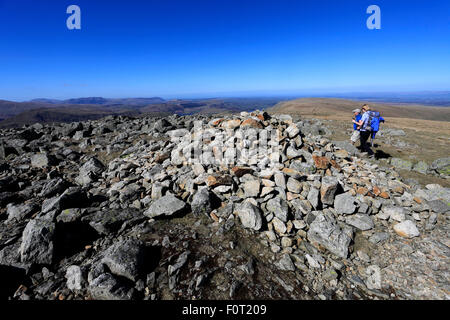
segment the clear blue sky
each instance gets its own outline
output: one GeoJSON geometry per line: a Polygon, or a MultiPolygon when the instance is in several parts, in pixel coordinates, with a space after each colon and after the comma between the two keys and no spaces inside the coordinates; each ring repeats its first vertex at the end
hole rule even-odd
{"type": "Polygon", "coordinates": [[[229,0],[182,1],[162,0],[85,0],[36,0],[32,1],[12,0],[0,0],[0,99],[20,101],[35,98],[64,98],[94,96],[113,97],[141,97],[158,96],[167,97],[226,96],[372,91],[450,90],[450,0],[421,1],[409,0],[332,1],[318,0],[301,1],[229,0]],[[81,30],[68,30],[66,26],[66,9],[71,3],[81,7],[81,30]],[[365,8],[376,3],[381,9],[381,30],[370,30],[365,26],[368,15],[365,8]]]}

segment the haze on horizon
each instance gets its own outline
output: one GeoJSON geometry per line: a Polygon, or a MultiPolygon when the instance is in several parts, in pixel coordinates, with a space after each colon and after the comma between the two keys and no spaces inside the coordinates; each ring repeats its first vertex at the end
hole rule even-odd
{"type": "Polygon", "coordinates": [[[59,1],[0,0],[0,27],[2,31],[2,43],[0,53],[0,99],[22,101],[38,98],[63,99],[94,96],[112,98],[136,97],[191,98],[238,96],[313,95],[353,92],[385,92],[450,91],[450,27],[448,16],[450,5],[449,1],[347,1],[338,3],[331,1],[171,1],[97,1],[77,0],[73,2],[59,1]],[[82,30],[68,30],[66,26],[68,4],[76,4],[81,8],[82,30]],[[381,9],[381,30],[370,30],[366,28],[367,6],[377,4],[381,9]]]}

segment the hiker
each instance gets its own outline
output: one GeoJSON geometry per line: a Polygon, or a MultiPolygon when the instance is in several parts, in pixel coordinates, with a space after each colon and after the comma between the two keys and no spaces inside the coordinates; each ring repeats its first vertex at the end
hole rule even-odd
{"type": "Polygon", "coordinates": [[[356,124],[361,118],[362,117],[360,109],[355,109],[352,111],[353,115],[352,119],[354,131],[353,132],[350,139],[353,146],[360,137],[360,132],[357,127],[357,124],[356,124]]]}
{"type": "Polygon", "coordinates": [[[361,108],[362,114],[362,116],[360,120],[355,122],[357,125],[357,129],[359,129],[360,133],[360,145],[362,152],[366,152],[370,155],[374,154],[367,143],[367,141],[370,136],[372,131],[369,116],[370,107],[366,104],[361,108]]]}

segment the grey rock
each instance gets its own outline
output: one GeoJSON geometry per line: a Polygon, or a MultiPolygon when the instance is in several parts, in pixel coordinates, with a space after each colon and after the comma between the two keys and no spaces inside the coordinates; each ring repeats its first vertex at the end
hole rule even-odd
{"type": "Polygon", "coordinates": [[[346,217],[346,223],[359,229],[364,231],[372,229],[374,227],[374,223],[371,217],[367,215],[363,214],[357,214],[350,216],[346,217]]]}
{"type": "Polygon", "coordinates": [[[302,189],[302,187],[301,183],[297,180],[293,178],[289,177],[287,184],[287,190],[293,193],[300,193],[302,189]]]}
{"type": "Polygon", "coordinates": [[[52,222],[45,219],[33,219],[28,223],[23,232],[22,238],[22,242],[20,247],[21,261],[26,263],[45,264],[51,264],[53,261],[53,250],[54,252],[53,238],[55,230],[55,224],[52,222]]]}
{"type": "Polygon", "coordinates": [[[318,243],[322,245],[334,254],[342,258],[346,258],[348,254],[348,249],[351,239],[337,224],[331,217],[326,216],[322,213],[319,213],[314,220],[310,225],[310,228],[307,234],[310,241],[318,243]]]}
{"type": "Polygon", "coordinates": [[[300,132],[299,128],[294,124],[290,124],[286,129],[285,131],[288,135],[288,137],[292,139],[296,137],[300,132]]]}
{"type": "Polygon", "coordinates": [[[73,290],[80,290],[82,289],[82,285],[84,281],[81,269],[80,267],[76,265],[68,266],[65,276],[67,280],[67,285],[68,289],[73,290]]]}
{"type": "Polygon", "coordinates": [[[319,190],[313,187],[311,187],[308,193],[307,198],[307,199],[310,203],[315,209],[318,207],[319,201],[319,190]]]}
{"type": "Polygon", "coordinates": [[[171,276],[177,272],[180,268],[184,266],[187,261],[190,251],[186,251],[181,254],[180,254],[175,263],[176,264],[170,265],[168,267],[168,275],[171,276]]]}
{"type": "Polygon", "coordinates": [[[288,206],[287,202],[283,199],[278,196],[269,200],[267,203],[266,207],[268,211],[274,213],[274,215],[282,221],[287,223],[288,215],[288,206]]]}
{"type": "Polygon", "coordinates": [[[295,213],[295,218],[298,219],[302,217],[300,216],[307,215],[310,211],[311,213],[312,207],[308,200],[301,200],[297,198],[298,199],[294,199],[291,201],[292,207],[296,210],[295,213]]]}
{"type": "Polygon", "coordinates": [[[171,216],[179,213],[183,211],[186,207],[186,203],[176,197],[172,194],[168,194],[153,202],[150,206],[144,213],[145,216],[152,218],[163,215],[166,216],[171,216]]]}
{"type": "Polygon", "coordinates": [[[273,227],[275,231],[276,231],[280,234],[285,234],[287,230],[285,223],[276,217],[274,217],[271,222],[272,222],[273,227]]]}
{"type": "Polygon", "coordinates": [[[419,162],[415,164],[412,170],[416,171],[423,174],[427,174],[429,167],[427,163],[423,161],[419,161],[419,162]]]}
{"type": "Polygon", "coordinates": [[[308,254],[305,254],[305,257],[308,263],[308,264],[311,268],[315,268],[320,269],[321,267],[321,266],[318,261],[316,261],[313,257],[308,254]]]}
{"type": "Polygon", "coordinates": [[[61,194],[68,187],[68,183],[64,179],[58,178],[54,178],[56,179],[52,179],[45,184],[41,191],[40,196],[43,197],[49,197],[53,196],[57,194],[61,194]]]}
{"type": "Polygon", "coordinates": [[[333,144],[338,148],[346,150],[351,155],[355,155],[359,152],[357,148],[349,142],[347,141],[332,141],[333,144]]]}
{"type": "Polygon", "coordinates": [[[280,187],[284,189],[286,189],[286,183],[284,174],[280,172],[277,172],[274,174],[274,178],[276,186],[280,187]]]}
{"type": "Polygon", "coordinates": [[[40,153],[33,155],[31,159],[31,165],[32,167],[41,168],[47,167],[49,164],[49,158],[46,153],[40,153]]]}
{"type": "Polygon", "coordinates": [[[145,257],[145,248],[141,241],[131,239],[129,240],[119,241],[110,246],[105,252],[104,257],[101,262],[108,266],[113,274],[125,277],[135,282],[141,274],[144,265],[145,257]]]}
{"type": "Polygon", "coordinates": [[[77,183],[83,186],[87,186],[88,185],[92,182],[97,180],[101,174],[105,169],[105,166],[96,158],[94,157],[90,159],[80,168],[80,171],[78,176],[75,180],[77,183]]]}
{"type": "Polygon", "coordinates": [[[369,240],[370,242],[376,244],[380,242],[382,242],[388,240],[390,236],[389,233],[385,232],[378,232],[374,234],[369,238],[369,240]]]}
{"type": "Polygon", "coordinates": [[[100,300],[129,300],[133,298],[134,294],[134,288],[128,288],[120,284],[111,274],[107,273],[103,273],[92,281],[88,287],[88,291],[93,299],[100,300]]]}
{"type": "Polygon", "coordinates": [[[354,197],[348,193],[344,193],[336,196],[334,202],[334,207],[337,213],[340,214],[353,214],[356,208],[355,201],[355,197],[354,197]]]}
{"type": "Polygon", "coordinates": [[[338,184],[338,179],[332,176],[324,176],[322,179],[321,190],[320,188],[321,199],[322,203],[330,205],[332,205],[334,201],[335,194],[337,190],[338,184]]]}
{"type": "Polygon", "coordinates": [[[258,196],[260,189],[260,184],[259,180],[255,180],[257,179],[253,180],[245,181],[243,184],[244,195],[246,198],[250,197],[255,198],[258,196]]]}
{"type": "Polygon", "coordinates": [[[415,224],[415,223],[409,220],[404,220],[406,221],[401,222],[393,226],[395,232],[399,235],[403,237],[410,238],[416,237],[420,235],[420,233],[415,224]]]}
{"type": "Polygon", "coordinates": [[[443,214],[450,211],[450,203],[445,203],[444,201],[438,200],[434,200],[426,202],[432,211],[439,214],[443,214]]]}
{"type": "MultiPolygon", "coordinates": [[[[97,211],[87,215],[83,216],[81,219],[82,222],[86,222],[100,234],[105,235],[118,231],[125,222],[137,221],[145,219],[142,215],[141,211],[133,208],[129,208],[125,209],[106,209],[101,211],[97,211]]],[[[63,211],[57,218],[62,219],[63,211]]]]}
{"type": "Polygon", "coordinates": [[[82,218],[83,212],[80,208],[72,208],[70,209],[66,209],[64,210],[57,216],[56,221],[62,223],[69,223],[77,221],[82,218]]]}
{"type": "Polygon", "coordinates": [[[256,230],[260,230],[262,226],[262,217],[260,209],[249,202],[245,200],[243,203],[236,206],[234,213],[239,217],[242,224],[245,228],[256,230]]]}
{"type": "Polygon", "coordinates": [[[38,206],[34,203],[30,204],[26,204],[18,205],[8,204],[6,213],[7,213],[8,217],[7,221],[20,221],[28,217],[34,212],[38,210],[38,206]]]}
{"type": "Polygon", "coordinates": [[[200,213],[208,214],[211,212],[212,208],[211,194],[207,188],[202,188],[195,193],[192,199],[191,206],[192,212],[195,214],[202,214],[200,213]]]}
{"type": "Polygon", "coordinates": [[[431,169],[436,171],[439,173],[447,176],[450,175],[450,157],[446,157],[448,158],[440,158],[433,161],[430,167],[431,169]]]}
{"type": "Polygon", "coordinates": [[[290,257],[289,254],[285,253],[287,254],[283,254],[279,260],[275,262],[275,266],[279,269],[285,271],[295,271],[295,266],[290,257]]]}
{"type": "Polygon", "coordinates": [[[43,201],[42,206],[41,212],[44,214],[46,213],[54,210],[59,211],[61,210],[61,198],[60,196],[57,196],[50,198],[43,201]]]}
{"type": "Polygon", "coordinates": [[[396,168],[398,169],[407,170],[411,170],[413,165],[411,161],[405,160],[398,158],[391,158],[390,160],[390,164],[396,168]]]}
{"type": "Polygon", "coordinates": [[[404,221],[406,217],[406,210],[402,207],[394,206],[391,206],[387,207],[383,207],[383,212],[389,214],[390,219],[401,222],[402,221],[404,221]]]}
{"type": "Polygon", "coordinates": [[[381,276],[381,271],[379,266],[375,265],[372,265],[366,268],[366,275],[368,275],[368,276],[365,282],[367,288],[372,290],[375,289],[379,290],[382,289],[381,276]]]}

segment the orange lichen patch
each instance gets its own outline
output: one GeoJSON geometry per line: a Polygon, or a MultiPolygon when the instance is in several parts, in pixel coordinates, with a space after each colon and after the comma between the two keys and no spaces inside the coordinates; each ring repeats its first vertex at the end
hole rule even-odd
{"type": "Polygon", "coordinates": [[[233,129],[237,127],[241,124],[241,120],[239,119],[232,119],[234,120],[229,120],[222,123],[221,126],[224,128],[229,129],[233,129]]]}
{"type": "Polygon", "coordinates": [[[373,186],[373,190],[372,190],[375,196],[379,196],[381,192],[381,191],[377,186],[373,186]]]}
{"type": "Polygon", "coordinates": [[[421,204],[422,204],[423,200],[417,197],[414,197],[413,199],[416,203],[421,204]]]}
{"type": "Polygon", "coordinates": [[[389,194],[385,191],[383,192],[382,192],[378,195],[381,197],[385,199],[389,199],[390,198],[389,194]]]}
{"type": "Polygon", "coordinates": [[[286,196],[287,201],[290,201],[296,198],[299,198],[300,196],[300,194],[296,194],[289,192],[288,193],[287,191],[286,196]]]}
{"type": "Polygon", "coordinates": [[[368,191],[367,196],[374,198],[375,198],[375,196],[372,192],[368,191]]]}
{"type": "Polygon", "coordinates": [[[211,211],[210,216],[214,221],[219,222],[219,218],[213,211],[212,213],[211,211]]]}
{"type": "Polygon", "coordinates": [[[284,168],[283,167],[282,172],[285,174],[291,177],[295,178],[299,178],[301,177],[301,173],[298,171],[294,169],[288,168],[284,168]]]}
{"type": "Polygon", "coordinates": [[[330,164],[330,162],[328,158],[326,157],[322,157],[315,155],[311,156],[313,157],[314,163],[317,169],[327,169],[330,164]]]}
{"type": "Polygon", "coordinates": [[[261,122],[257,121],[258,120],[252,119],[250,118],[245,120],[241,123],[241,127],[251,127],[261,129],[265,128],[264,127],[261,122]]]}
{"type": "Polygon", "coordinates": [[[409,238],[409,236],[407,234],[400,230],[395,230],[394,228],[394,230],[399,236],[409,238]]]}
{"type": "Polygon", "coordinates": [[[402,187],[398,186],[399,187],[396,187],[392,189],[393,191],[393,192],[397,193],[402,194],[404,193],[404,189],[402,187]]]}
{"type": "Polygon", "coordinates": [[[331,166],[337,170],[339,171],[337,172],[341,172],[341,170],[342,170],[339,164],[334,160],[329,160],[331,164],[331,166]]]}
{"type": "Polygon", "coordinates": [[[218,119],[217,119],[210,123],[212,124],[210,125],[217,126],[225,120],[222,118],[218,119]]]}
{"type": "Polygon", "coordinates": [[[358,188],[357,188],[356,192],[359,194],[363,195],[367,195],[368,191],[368,189],[364,187],[360,187],[358,188]]]}
{"type": "Polygon", "coordinates": [[[211,187],[215,187],[221,185],[230,185],[232,184],[232,180],[231,176],[227,175],[212,175],[208,176],[206,181],[207,185],[211,187]]]}

